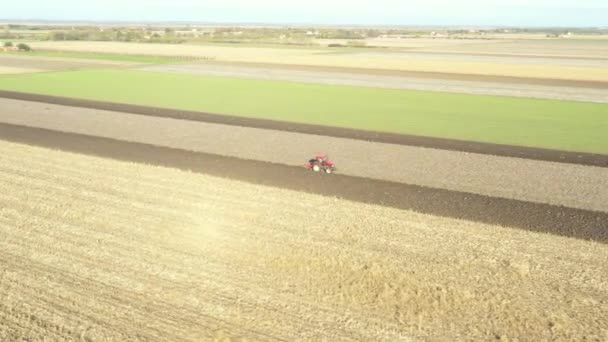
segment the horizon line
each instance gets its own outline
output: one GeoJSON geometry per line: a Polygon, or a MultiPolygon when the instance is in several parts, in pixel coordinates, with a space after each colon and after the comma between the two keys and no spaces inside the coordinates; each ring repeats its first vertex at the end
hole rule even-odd
{"type": "Polygon", "coordinates": [[[44,24],[48,23],[81,25],[86,24],[105,24],[109,25],[124,24],[142,24],[149,25],[153,24],[166,25],[183,25],[228,26],[260,26],[264,27],[303,26],[307,27],[311,26],[326,27],[387,28],[470,28],[503,29],[509,28],[516,29],[564,29],[568,28],[577,29],[587,29],[608,30],[608,26],[597,26],[557,25],[553,26],[545,25],[516,25],[502,24],[490,25],[470,24],[464,25],[442,24],[428,24],[424,25],[406,24],[368,24],[344,23],[340,24],[336,23],[318,23],[288,22],[282,23],[245,21],[241,22],[219,21],[172,20],[117,20],[95,19],[44,19],[36,18],[20,19],[0,18],[0,24],[44,24]]]}

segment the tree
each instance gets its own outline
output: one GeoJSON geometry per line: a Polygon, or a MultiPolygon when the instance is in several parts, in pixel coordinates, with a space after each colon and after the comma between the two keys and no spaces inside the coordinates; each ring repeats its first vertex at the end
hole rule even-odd
{"type": "Polygon", "coordinates": [[[13,47],[13,43],[9,41],[8,41],[4,43],[4,47],[10,48],[8,47],[13,47]]]}
{"type": "Polygon", "coordinates": [[[65,39],[65,33],[61,32],[52,32],[50,35],[50,39],[56,41],[66,40],[65,39]]]}
{"type": "Polygon", "coordinates": [[[21,43],[17,45],[17,47],[20,51],[24,51],[28,52],[31,51],[31,47],[29,45],[22,43],[21,43]]]}

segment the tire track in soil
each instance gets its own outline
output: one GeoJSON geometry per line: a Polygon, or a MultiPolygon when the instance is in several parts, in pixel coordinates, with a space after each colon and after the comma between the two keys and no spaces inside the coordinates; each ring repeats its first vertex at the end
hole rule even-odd
{"type": "MultiPolygon", "coordinates": [[[[67,244],[72,247],[62,246],[61,251],[70,250],[70,263],[77,263],[81,268],[88,269],[100,269],[100,264],[90,264],[88,258],[84,255],[78,252],[80,248],[86,249],[86,246],[78,246],[75,242],[74,236],[70,236],[70,239],[65,240],[60,238],[60,242],[67,244]]],[[[213,279],[213,286],[217,287],[217,289],[224,289],[228,288],[234,284],[238,284],[243,283],[243,279],[234,279],[230,281],[226,281],[218,282],[217,279],[228,276],[225,271],[221,273],[212,272],[208,274],[209,279],[213,279]]],[[[285,323],[292,327],[292,331],[298,330],[293,327],[297,327],[301,323],[299,315],[295,315],[288,312],[282,312],[281,315],[285,323]]],[[[313,310],[317,313],[322,312],[329,315],[333,314],[331,311],[322,307],[317,303],[306,303],[307,310],[313,310]]],[[[52,274],[59,274],[58,279],[60,279],[64,284],[66,280],[71,278],[68,273],[64,274],[60,268],[52,268],[56,270],[52,274]]],[[[202,313],[181,307],[180,307],[179,312],[195,317],[202,313]]],[[[209,303],[221,302],[225,302],[231,298],[217,297],[221,293],[218,293],[209,299],[209,303]]],[[[129,274],[130,279],[139,279],[140,277],[135,277],[132,275],[137,275],[141,272],[134,272],[137,270],[128,268],[121,273],[129,274]]],[[[235,289],[240,293],[244,291],[253,291],[253,288],[250,289],[246,287],[238,287],[230,291],[223,291],[227,294],[234,294],[235,289]]],[[[112,243],[112,253],[117,253],[117,251],[125,251],[125,245],[120,244],[118,245],[112,243]]],[[[277,307],[265,304],[262,308],[258,307],[257,310],[281,310],[281,307],[277,307]]],[[[57,238],[56,234],[50,232],[50,231],[38,232],[48,238],[57,238]]],[[[115,269],[109,266],[101,266],[101,269],[104,273],[111,274],[114,272],[106,273],[115,269]]],[[[257,334],[259,339],[262,336],[271,337],[268,335],[262,335],[262,332],[258,332],[251,330],[246,330],[250,334],[257,334]]],[[[176,259],[169,262],[173,267],[180,267],[180,260],[176,259]]],[[[240,306],[249,305],[251,309],[254,307],[254,303],[240,301],[240,306]]],[[[177,283],[172,285],[168,288],[175,289],[178,287],[186,287],[186,285],[177,283]]],[[[43,258],[46,260],[49,257],[55,257],[61,259],[66,258],[63,256],[53,254],[43,258]]],[[[104,284],[105,287],[111,288],[117,291],[120,289],[109,284],[104,284]]],[[[129,294],[131,292],[119,291],[123,300],[124,296],[129,294]]],[[[346,336],[351,332],[345,330],[341,332],[342,336],[346,336]]],[[[318,326],[316,321],[312,321],[310,328],[314,326],[318,326]]],[[[289,338],[293,338],[293,336],[284,335],[286,341],[289,338]]],[[[142,251],[138,250],[135,254],[140,256],[142,251]]],[[[58,223],[49,221],[51,227],[52,226],[58,223]]],[[[35,240],[23,242],[26,244],[38,240],[34,239],[35,240]]],[[[156,260],[162,264],[166,264],[168,262],[156,260]]],[[[22,243],[23,241],[18,240],[16,235],[14,240],[22,243]]],[[[228,324],[228,321],[219,321],[223,324],[228,324]]],[[[19,258],[19,255],[14,255],[15,260],[19,258]]],[[[52,242],[44,244],[52,246],[52,242]]],[[[289,303],[293,303],[293,299],[289,299],[289,303]]],[[[71,230],[77,227],[71,227],[67,230],[71,230]]],[[[251,275],[246,279],[250,280],[252,279],[251,275]]],[[[6,264],[15,264],[15,262],[10,263],[6,262],[6,264]]],[[[0,253],[0,259],[2,259],[2,253],[0,253]]],[[[49,276],[45,276],[48,282],[49,276]]],[[[53,302],[47,302],[48,306],[53,302]]],[[[152,310],[152,312],[160,311],[158,310],[152,310]]],[[[197,324],[192,321],[193,326],[197,324]]],[[[356,339],[355,335],[350,337],[356,339]]],[[[131,308],[130,311],[131,311],[137,308],[131,308]]],[[[40,302],[40,297],[36,300],[40,302]]],[[[157,303],[154,305],[159,305],[162,303],[157,303]]],[[[168,331],[162,331],[166,334],[168,331]]],[[[165,278],[162,282],[166,282],[165,278]]],[[[81,279],[78,283],[82,283],[81,279]]],[[[206,286],[210,286],[208,282],[206,286]]],[[[86,237],[86,234],[81,237],[86,237]]],[[[18,259],[23,261],[23,258],[18,259]]],[[[105,296],[100,297],[105,299],[105,296]]],[[[337,327],[332,328],[337,330],[337,327]]],[[[51,267],[47,265],[44,267],[51,267]]],[[[88,318],[90,322],[91,317],[88,318]]],[[[48,222],[45,219],[44,222],[48,222]]],[[[86,240],[90,242],[90,239],[86,240]]],[[[26,250],[25,248],[20,250],[26,250]]],[[[31,264],[29,269],[31,270],[31,264]]],[[[206,268],[210,265],[206,265],[206,268]]],[[[74,279],[80,279],[79,277],[74,279]]],[[[216,293],[214,290],[212,293],[216,293]]],[[[39,292],[33,292],[37,294],[39,292]]],[[[83,296],[86,293],[82,293],[83,296]]],[[[140,312],[137,309],[136,312],[140,312]]],[[[164,320],[167,317],[163,317],[164,320]]],[[[177,336],[176,334],[171,336],[177,336]]],[[[167,311],[165,310],[159,310],[162,311],[167,311]]],[[[160,333],[161,330],[157,331],[160,333]]]]}
{"type": "Polygon", "coordinates": [[[128,113],[150,116],[220,124],[247,127],[277,130],[289,132],[318,135],[400,145],[405,145],[500,156],[602,167],[608,167],[608,155],[590,153],[563,151],[540,148],[506,145],[449,139],[358,130],[353,129],[277,121],[191,111],[87,100],[0,90],[0,98],[4,98],[27,101],[128,113]]]}
{"type": "Polygon", "coordinates": [[[400,183],[342,175],[327,176],[310,172],[302,168],[264,162],[247,160],[136,143],[131,143],[104,138],[4,124],[0,124],[0,137],[4,140],[113,159],[169,167],[252,183],[329,196],[333,196],[349,200],[386,206],[429,214],[553,234],[604,243],[608,243],[608,213],[506,199],[400,183]]]}
{"type": "MultiPolygon", "coordinates": [[[[23,268],[47,279],[75,290],[71,290],[71,294],[80,303],[84,302],[80,298],[86,298],[91,291],[103,295],[96,298],[97,310],[89,309],[89,313],[84,316],[88,322],[93,322],[98,326],[106,330],[123,335],[128,335],[130,330],[118,322],[107,311],[103,313],[97,312],[103,304],[108,311],[114,308],[113,314],[117,311],[121,313],[128,312],[132,316],[145,318],[145,313],[160,313],[155,315],[155,324],[161,327],[151,329],[148,326],[145,334],[146,340],[155,340],[160,341],[174,338],[179,335],[179,329],[170,330],[170,327],[174,327],[177,321],[184,321],[192,326],[201,326],[200,322],[181,314],[176,314],[166,302],[144,302],[137,300],[143,295],[124,290],[83,277],[77,276],[73,273],[68,273],[59,268],[41,264],[34,264],[30,262],[23,268]],[[142,303],[137,306],[132,303],[142,303]]],[[[21,288],[23,292],[29,290],[28,297],[35,298],[36,304],[44,304],[44,307],[54,308],[54,312],[76,316],[83,316],[77,309],[64,304],[67,297],[45,293],[44,288],[33,286],[21,288]]],[[[11,260],[11,266],[19,265],[15,256],[7,255],[6,259],[11,260]]],[[[209,332],[213,327],[222,326],[226,323],[216,319],[215,325],[208,325],[209,332]]],[[[230,326],[236,332],[240,332],[236,326],[230,326]]],[[[200,317],[205,314],[197,313],[200,317]]],[[[29,284],[36,284],[31,280],[29,284]]],[[[205,319],[212,319],[209,315],[205,319]]],[[[141,330],[137,335],[142,335],[141,330]]],[[[98,266],[96,263],[91,266],[98,266]]],[[[255,333],[249,330],[250,334],[255,333]]]]}
{"type": "MultiPolygon", "coordinates": [[[[27,241],[22,241],[19,237],[19,233],[11,234],[13,243],[21,244],[34,243],[40,243],[51,246],[61,246],[58,251],[71,251],[69,255],[63,256],[63,252],[59,252],[59,255],[51,255],[42,257],[46,264],[50,263],[58,266],[57,262],[49,259],[55,257],[59,261],[66,258],[70,259],[70,265],[77,263],[80,269],[95,269],[95,267],[91,268],[91,264],[82,264],[88,261],[87,257],[88,253],[83,254],[92,241],[98,240],[111,241],[111,255],[120,255],[119,260],[129,255],[123,251],[128,251],[132,252],[133,248],[129,248],[123,241],[115,241],[116,239],[107,240],[108,238],[95,235],[94,232],[107,231],[104,224],[96,225],[89,222],[83,227],[67,224],[70,220],[66,221],[62,214],[57,213],[56,217],[51,218],[46,215],[41,215],[37,213],[33,216],[37,216],[36,223],[43,226],[50,227],[61,227],[63,232],[53,232],[53,230],[43,229],[36,232],[37,239],[33,237],[27,241]],[[83,232],[78,232],[82,228],[86,230],[83,232]],[[59,239],[53,243],[54,239],[59,239]]],[[[22,213],[32,212],[33,214],[36,210],[36,205],[32,204],[37,202],[46,203],[44,202],[52,203],[54,198],[61,203],[65,203],[65,196],[69,195],[70,191],[65,191],[61,188],[57,188],[52,184],[61,183],[67,184],[76,189],[85,190],[84,193],[95,190],[89,189],[81,183],[81,174],[76,174],[76,183],[71,177],[68,179],[54,179],[53,168],[47,168],[49,172],[41,172],[30,169],[29,157],[28,159],[27,166],[21,165],[15,160],[9,161],[8,169],[5,173],[9,179],[9,187],[4,189],[10,194],[17,190],[23,178],[33,180],[43,180],[43,183],[49,184],[53,187],[47,195],[47,188],[40,186],[43,184],[36,184],[34,193],[41,191],[48,196],[39,197],[34,199],[33,203],[29,203],[29,199],[33,194],[23,194],[19,196],[8,199],[8,208],[19,208],[18,211],[22,213]],[[12,176],[10,169],[15,169],[15,177],[12,176]],[[22,200],[27,197],[27,203],[22,200]],[[60,198],[55,198],[58,194],[60,198]]],[[[285,332],[278,336],[284,336],[285,340],[292,339],[294,335],[289,335],[289,331],[295,331],[302,328],[301,314],[306,311],[305,317],[317,317],[321,311],[325,314],[335,316],[325,321],[338,321],[338,318],[349,317],[349,321],[357,318],[352,317],[361,317],[356,313],[345,314],[344,312],[337,316],[330,308],[320,307],[318,303],[309,301],[303,302],[292,297],[286,297],[281,303],[291,303],[288,305],[282,305],[278,306],[268,303],[249,302],[250,308],[257,304],[257,310],[280,311],[284,310],[285,306],[292,307],[296,306],[301,307],[304,305],[307,308],[300,310],[300,314],[295,314],[288,312],[280,312],[279,314],[282,318],[283,322],[292,328],[288,329],[282,328],[285,332]]],[[[232,272],[226,272],[226,269],[220,269],[210,272],[208,263],[205,268],[205,278],[212,279],[216,287],[226,294],[243,293],[256,293],[250,291],[261,291],[257,294],[252,296],[250,295],[246,296],[242,295],[238,298],[245,297],[259,298],[264,291],[255,287],[245,286],[240,286],[235,288],[231,291],[224,291],[235,284],[244,284],[244,278],[232,278],[232,272]],[[232,280],[225,282],[218,282],[217,279],[228,276],[232,280]]],[[[174,272],[178,270],[186,272],[191,269],[184,265],[184,260],[180,258],[165,258],[158,258],[164,255],[157,255],[151,252],[150,253],[138,243],[134,245],[135,249],[134,254],[149,261],[150,263],[171,264],[171,268],[174,272]]],[[[342,337],[348,336],[353,339],[368,339],[373,337],[354,334],[350,329],[342,330],[341,326],[336,326],[331,329],[335,332],[339,332],[342,337]]],[[[138,279],[139,277],[132,278],[140,273],[133,269],[129,268],[130,263],[124,261],[130,261],[126,259],[119,262],[125,267],[124,273],[129,274],[130,279],[138,279]]],[[[227,249],[224,245],[221,249],[214,253],[212,252],[209,257],[215,260],[214,256],[224,253],[224,257],[216,260],[214,264],[217,263],[222,264],[226,262],[226,257],[225,253],[227,249]]],[[[273,282],[264,279],[264,277],[257,279],[259,275],[256,271],[254,274],[248,274],[245,280],[250,281],[256,278],[256,283],[273,284],[273,282]]],[[[313,331],[321,327],[319,319],[315,318],[314,320],[310,319],[306,320],[308,325],[308,331],[313,331]]],[[[159,206],[152,210],[155,214],[159,208],[165,207],[169,203],[173,203],[165,198],[159,202],[155,200],[151,201],[159,206]]],[[[386,323],[382,320],[371,319],[373,321],[366,324],[371,325],[376,325],[386,327],[386,323]]],[[[107,212],[107,207],[104,206],[104,215],[115,218],[116,213],[112,212],[107,212]]],[[[101,270],[106,271],[112,270],[111,263],[106,266],[101,266],[101,270]]],[[[242,232],[253,233],[250,229],[245,229],[237,234],[243,238],[242,232]]],[[[173,251],[176,257],[185,251],[179,249],[173,251]]],[[[244,199],[240,199],[246,206],[249,204],[255,204],[255,202],[250,202],[244,199]]],[[[104,199],[94,205],[107,204],[107,201],[104,199]]],[[[201,283],[198,278],[191,279],[194,284],[201,283]]],[[[6,217],[8,224],[16,221],[9,217],[6,217]]],[[[176,283],[169,286],[169,288],[174,289],[180,285],[176,283]]],[[[138,193],[139,197],[147,198],[146,193],[138,193]]],[[[128,225],[121,228],[123,232],[129,231],[128,225]]],[[[167,246],[163,246],[162,251],[173,250],[167,246]]],[[[246,303],[239,299],[239,307],[242,307],[246,303]]],[[[234,251],[238,254],[242,254],[244,250],[240,249],[234,251]]],[[[210,194],[206,192],[198,193],[204,197],[210,194]]],[[[50,213],[56,213],[53,209],[45,209],[50,213]]],[[[88,170],[99,170],[97,167],[93,166],[88,170]]],[[[81,202],[82,198],[80,196],[74,201],[81,202]]],[[[27,248],[15,248],[15,250],[27,250],[27,248]]],[[[373,331],[378,331],[378,328],[369,328],[373,331]]],[[[138,240],[136,234],[135,241],[144,241],[147,239],[142,240],[138,240]]],[[[162,279],[162,283],[166,283],[167,279],[162,279]]],[[[0,176],[0,183],[5,182],[0,176]]],[[[115,223],[111,227],[118,228],[115,223]]],[[[58,175],[64,175],[60,171],[58,175]]],[[[88,175],[95,177],[92,173],[88,175]]],[[[212,200],[209,197],[205,200],[212,200]]],[[[242,205],[235,205],[236,208],[242,205]]],[[[252,208],[245,208],[246,211],[252,208]]],[[[116,187],[120,190],[120,185],[116,187]]],[[[104,191],[108,190],[104,186],[104,191]]],[[[236,195],[237,191],[231,195],[236,195]]],[[[361,318],[361,322],[366,321],[361,318]]],[[[132,237],[133,233],[128,235],[132,237]]],[[[250,257],[254,258],[255,254],[250,257]]],[[[100,264],[105,265],[105,263],[100,264]]],[[[370,318],[365,319],[370,320],[370,318]]]]}

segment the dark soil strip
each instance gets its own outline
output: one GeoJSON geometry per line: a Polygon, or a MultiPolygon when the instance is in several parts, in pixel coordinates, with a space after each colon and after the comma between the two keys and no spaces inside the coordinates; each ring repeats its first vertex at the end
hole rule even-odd
{"type": "Polygon", "coordinates": [[[478,82],[488,82],[514,84],[526,84],[531,85],[554,86],[599,89],[608,89],[608,82],[577,80],[523,77],[490,75],[480,75],[453,73],[418,71],[395,70],[360,68],[356,68],[325,66],[298,65],[286,64],[257,63],[253,62],[205,62],[210,64],[257,67],[267,69],[282,69],[302,71],[319,71],[334,72],[350,74],[357,74],[406,77],[428,79],[451,80],[478,82]]]}
{"type": "Polygon", "coordinates": [[[599,212],[485,196],[473,194],[335,174],[331,175],[317,174],[302,168],[264,162],[254,161],[143,144],[126,142],[103,138],[4,124],[0,124],[0,139],[14,142],[115,159],[170,167],[253,183],[342,198],[355,201],[417,211],[422,213],[468,220],[601,242],[608,243],[608,213],[599,212]]]}
{"type": "Polygon", "coordinates": [[[0,91],[0,97],[68,106],[80,107],[152,116],[221,124],[277,130],[300,133],[311,134],[376,142],[423,147],[501,156],[593,166],[608,167],[608,155],[562,151],[529,147],[525,147],[484,143],[447,139],[357,130],[351,129],[250,118],[190,111],[105,102],[7,91],[0,91]]]}

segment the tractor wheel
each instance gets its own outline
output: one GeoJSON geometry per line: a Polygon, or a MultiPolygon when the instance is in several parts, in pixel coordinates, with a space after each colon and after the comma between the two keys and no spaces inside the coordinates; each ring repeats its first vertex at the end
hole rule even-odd
{"type": "Polygon", "coordinates": [[[327,174],[331,174],[333,172],[331,168],[327,168],[326,170],[325,168],[325,173],[327,174]]]}
{"type": "Polygon", "coordinates": [[[320,167],[319,165],[314,165],[312,169],[313,171],[318,172],[319,172],[321,168],[320,167]]]}

